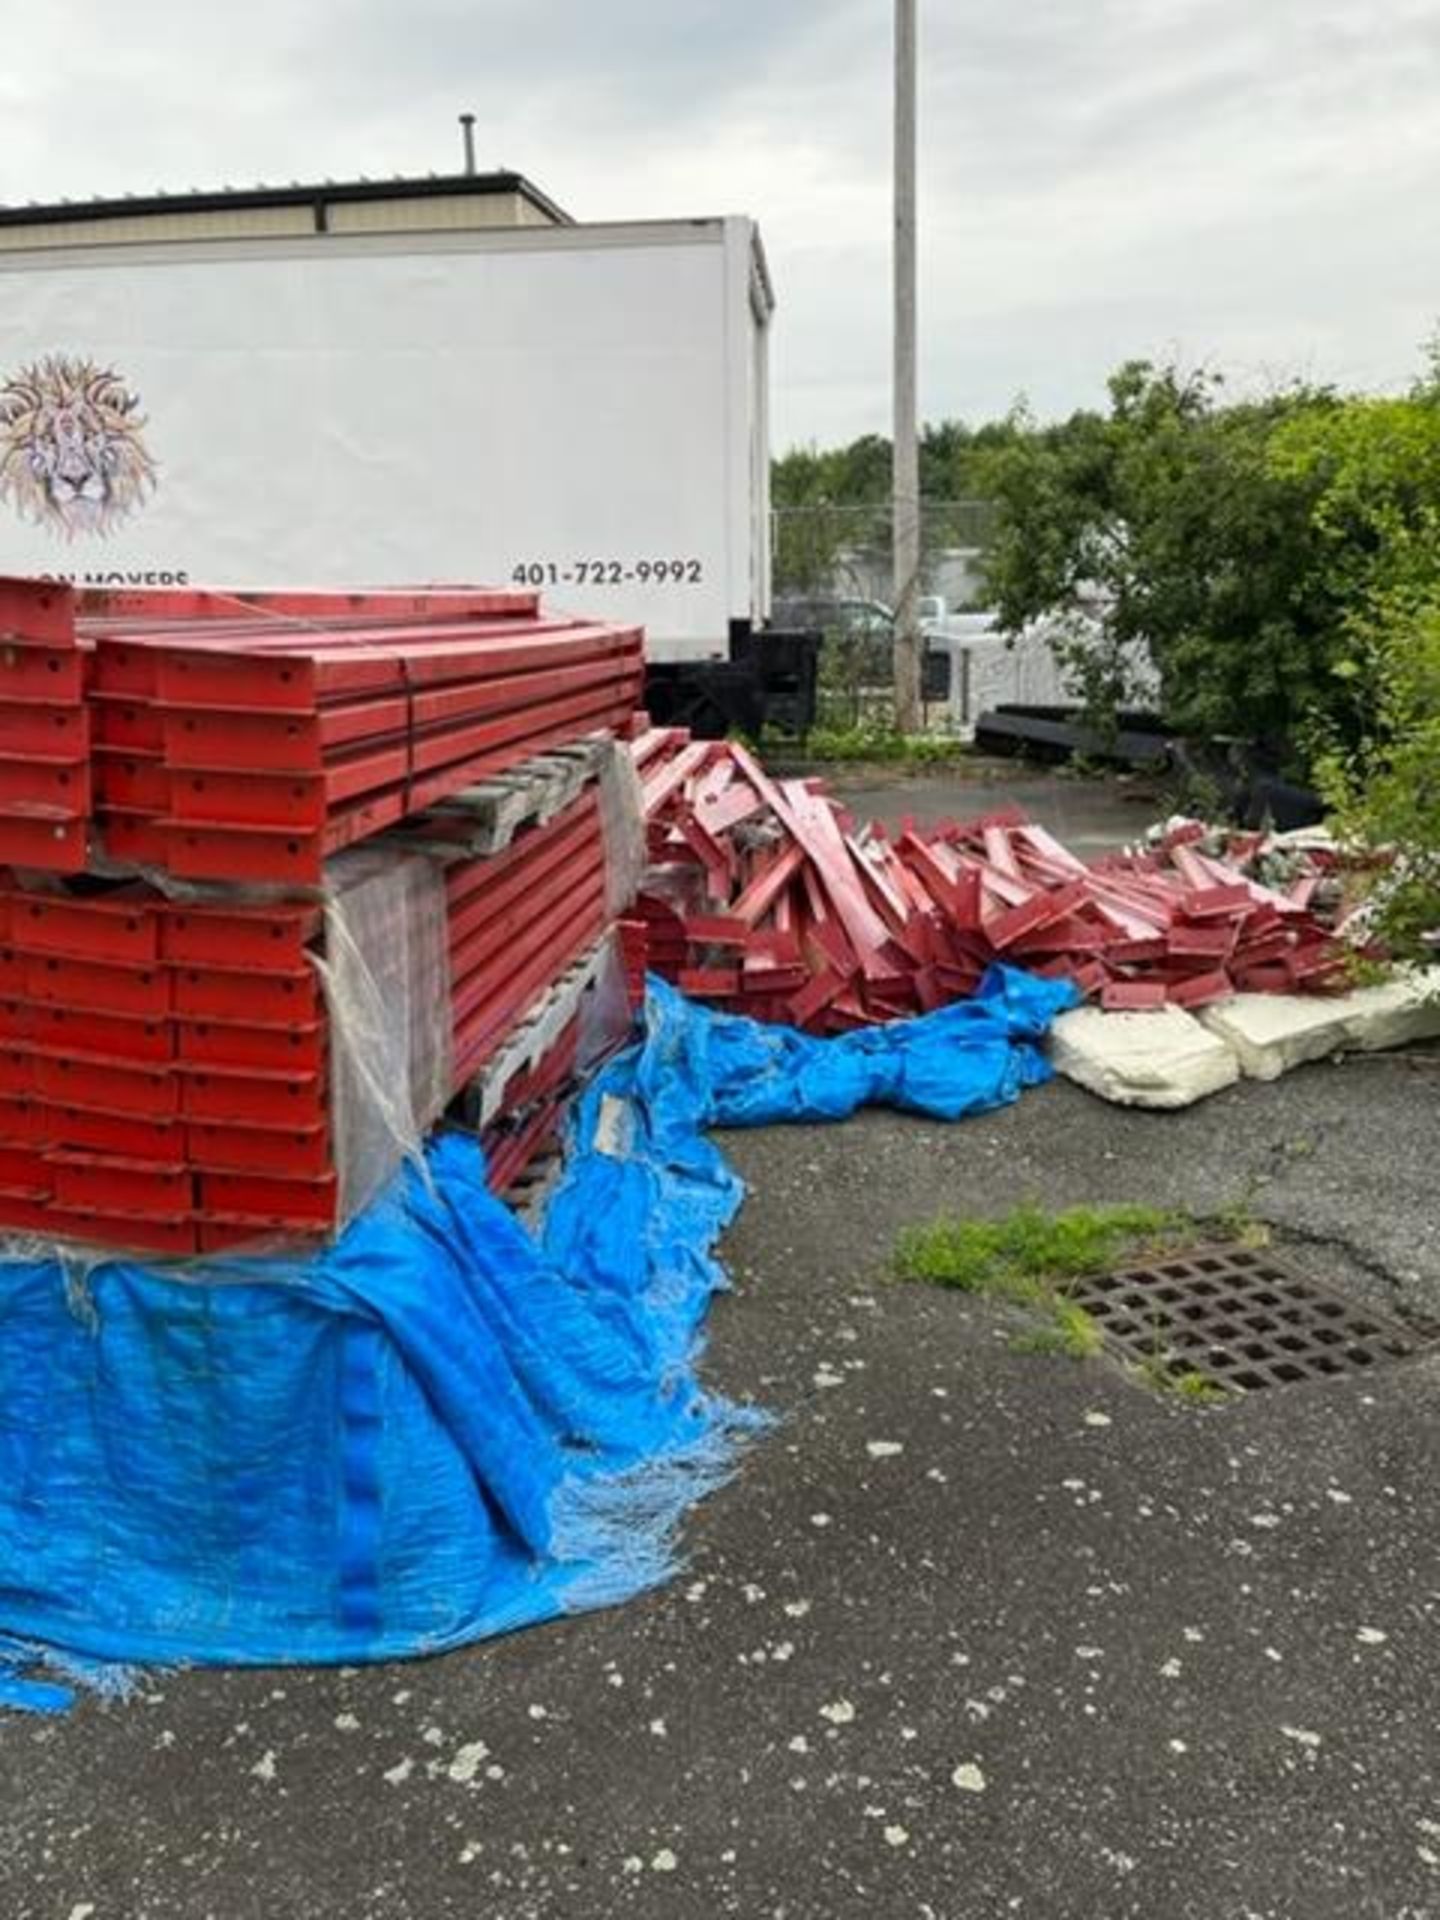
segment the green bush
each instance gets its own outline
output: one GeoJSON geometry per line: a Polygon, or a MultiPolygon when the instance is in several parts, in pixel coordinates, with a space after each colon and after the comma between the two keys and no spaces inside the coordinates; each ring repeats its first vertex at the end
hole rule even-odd
{"type": "Polygon", "coordinates": [[[952,765],[971,755],[971,748],[952,735],[903,735],[884,722],[863,722],[849,727],[818,727],[809,734],[804,745],[807,756],[817,761],[838,764],[882,764],[920,767],[952,765]]]}
{"type": "Polygon", "coordinates": [[[1370,850],[1384,863],[1370,869],[1364,885],[1372,900],[1377,929],[1397,959],[1437,959],[1436,947],[1425,937],[1440,931],[1440,596],[1420,607],[1383,601],[1371,609],[1367,633],[1357,633],[1354,670],[1374,685],[1375,725],[1354,747],[1334,746],[1319,759],[1318,778],[1341,835],[1350,843],[1370,850]]]}
{"type": "Polygon", "coordinates": [[[1378,857],[1368,879],[1378,929],[1398,958],[1435,957],[1424,937],[1440,928],[1440,388],[1432,381],[1404,400],[1353,400],[1322,421],[1295,421],[1276,436],[1272,462],[1318,489],[1312,519],[1323,544],[1328,589],[1342,609],[1331,697],[1308,731],[1316,778],[1344,838],[1378,857]]]}

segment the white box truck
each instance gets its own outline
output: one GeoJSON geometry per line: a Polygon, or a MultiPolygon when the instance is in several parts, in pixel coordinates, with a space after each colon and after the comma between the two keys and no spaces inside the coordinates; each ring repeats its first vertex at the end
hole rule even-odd
{"type": "Polygon", "coordinates": [[[759,233],[747,218],[605,225],[552,224],[469,231],[338,231],[326,220],[312,232],[149,238],[173,223],[81,222],[71,208],[62,245],[34,217],[0,249],[0,572],[44,574],[96,585],[331,586],[477,582],[537,586],[553,604],[645,625],[653,713],[713,732],[770,718],[802,726],[814,672],[804,641],[762,632],[769,609],[768,333],[774,302],[759,233]]]}

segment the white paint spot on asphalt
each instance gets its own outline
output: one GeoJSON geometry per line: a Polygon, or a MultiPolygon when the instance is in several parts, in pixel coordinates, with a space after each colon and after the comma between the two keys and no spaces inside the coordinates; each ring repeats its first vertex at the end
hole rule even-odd
{"type": "Polygon", "coordinates": [[[708,1582],[704,1580],[696,1580],[686,1589],[685,1598],[690,1604],[696,1604],[705,1598],[708,1587],[708,1582]]]}
{"type": "Polygon", "coordinates": [[[825,1390],[839,1388],[845,1384],[844,1376],[822,1365],[813,1376],[813,1383],[818,1390],[825,1390]]]}
{"type": "Polygon", "coordinates": [[[678,1858],[672,1850],[666,1848],[658,1851],[654,1856],[651,1862],[652,1871],[659,1873],[672,1873],[678,1868],[678,1858]]]}
{"type": "Polygon", "coordinates": [[[96,1910],[94,1903],[84,1902],[73,1906],[68,1920],[88,1920],[95,1914],[96,1910]]]}
{"type": "Polygon", "coordinates": [[[808,1598],[785,1603],[783,1610],[788,1617],[798,1620],[804,1618],[810,1613],[813,1604],[808,1598]]]}
{"type": "Polygon", "coordinates": [[[743,1596],[748,1604],[755,1605],[764,1601],[766,1594],[763,1588],[754,1583],[746,1583],[742,1588],[743,1596]]]}
{"type": "Polygon", "coordinates": [[[884,1831],[884,1838],[887,1844],[893,1848],[901,1848],[908,1844],[910,1836],[904,1827],[897,1824],[887,1825],[884,1831]]]}
{"type": "Polygon", "coordinates": [[[548,1710],[543,1704],[535,1703],[528,1706],[528,1716],[535,1721],[542,1721],[548,1717],[548,1710]]]}
{"type": "Polygon", "coordinates": [[[926,1478],[939,1484],[948,1484],[948,1476],[941,1468],[933,1466],[926,1471],[926,1478]]]}
{"type": "Polygon", "coordinates": [[[358,1731],[361,1723],[356,1715],[352,1712],[343,1712],[335,1716],[334,1723],[336,1729],[345,1732],[351,1732],[358,1731]]]}
{"type": "Polygon", "coordinates": [[[1312,1751],[1318,1749],[1323,1742],[1320,1734],[1311,1730],[1282,1725],[1281,1731],[1284,1736],[1312,1751]]]}
{"type": "Polygon", "coordinates": [[[832,1524],[831,1517],[828,1513],[815,1513],[810,1518],[811,1525],[817,1528],[827,1528],[832,1524]]]}
{"type": "Polygon", "coordinates": [[[393,1786],[403,1785],[411,1776],[415,1764],[412,1757],[406,1756],[393,1767],[385,1771],[382,1777],[385,1781],[393,1786]]]}
{"type": "Polygon", "coordinates": [[[276,1756],[273,1750],[267,1749],[256,1763],[250,1769],[251,1775],[263,1781],[270,1782],[276,1778],[277,1768],[276,1756]]]}
{"type": "Polygon", "coordinates": [[[807,1755],[810,1751],[809,1742],[805,1735],[801,1734],[792,1738],[788,1744],[789,1751],[798,1755],[807,1755]]]}
{"type": "Polygon", "coordinates": [[[471,1784],[475,1779],[484,1760],[488,1757],[489,1749],[482,1740],[460,1746],[446,1769],[447,1778],[459,1784],[471,1784]]]}
{"type": "Polygon", "coordinates": [[[1432,1868],[1440,1867],[1440,1856],[1432,1849],[1422,1844],[1417,1844],[1416,1851],[1418,1857],[1423,1863],[1432,1868]]]}
{"type": "Polygon", "coordinates": [[[1084,1416],[1084,1425],[1093,1428],[1108,1428],[1113,1424],[1111,1416],[1099,1410],[1093,1409],[1086,1412],[1084,1416]]]}
{"type": "Polygon", "coordinates": [[[955,1768],[951,1777],[953,1785],[959,1790],[970,1793],[980,1793],[985,1791],[987,1783],[982,1769],[976,1763],[963,1763],[955,1768]]]}
{"type": "Polygon", "coordinates": [[[1094,1661],[1104,1657],[1104,1650],[1098,1647],[1086,1646],[1080,1646],[1075,1649],[1075,1657],[1083,1661],[1094,1661]]]}
{"type": "Polygon", "coordinates": [[[655,1738],[668,1738],[668,1728],[663,1716],[651,1720],[649,1724],[649,1731],[655,1738]]]}
{"type": "Polygon", "coordinates": [[[1387,1643],[1388,1635],[1383,1631],[1369,1626],[1358,1629],[1356,1637],[1361,1644],[1369,1646],[1378,1646],[1387,1643]]]}
{"type": "Polygon", "coordinates": [[[1278,1528],[1281,1524],[1281,1516],[1268,1512],[1262,1512],[1249,1516],[1249,1523],[1253,1528],[1268,1530],[1278,1528]]]}
{"type": "Polygon", "coordinates": [[[481,1856],[483,1849],[482,1843],[475,1841],[469,1841],[462,1849],[458,1857],[459,1863],[463,1865],[471,1864],[476,1859],[481,1856]]]}
{"type": "Polygon", "coordinates": [[[426,1744],[433,1746],[444,1745],[445,1735],[442,1729],[433,1725],[425,1728],[422,1734],[422,1738],[426,1744]]]}
{"type": "Polygon", "coordinates": [[[628,1876],[636,1876],[642,1873],[644,1869],[644,1861],[636,1855],[626,1856],[622,1864],[622,1872],[628,1876]]]}
{"type": "Polygon", "coordinates": [[[1276,1663],[1280,1663],[1284,1660],[1281,1652],[1273,1647],[1267,1646],[1264,1650],[1267,1658],[1276,1663]]]}
{"type": "Polygon", "coordinates": [[[900,1456],[904,1450],[902,1443],[887,1440],[875,1439],[867,1442],[866,1449],[868,1455],[876,1460],[900,1456]]]}
{"type": "Polygon", "coordinates": [[[774,1646],[770,1652],[770,1657],[773,1662],[784,1663],[792,1658],[795,1650],[792,1642],[784,1641],[774,1646]]]}
{"type": "Polygon", "coordinates": [[[403,1706],[408,1703],[412,1696],[412,1689],[402,1689],[392,1695],[392,1703],[397,1706],[403,1706]]]}
{"type": "Polygon", "coordinates": [[[1171,1657],[1159,1669],[1161,1676],[1170,1679],[1180,1678],[1182,1670],[1182,1664],[1179,1659],[1171,1657]]]}
{"type": "Polygon", "coordinates": [[[1348,1493],[1336,1487],[1328,1487],[1325,1496],[1335,1504],[1345,1506],[1353,1504],[1353,1497],[1348,1493]]]}
{"type": "Polygon", "coordinates": [[[851,1724],[856,1718],[856,1709],[848,1699],[842,1699],[821,1707],[820,1716],[836,1726],[851,1724]]]}
{"type": "Polygon", "coordinates": [[[1185,1639],[1192,1644],[1197,1644],[1203,1642],[1205,1637],[1203,1630],[1195,1627],[1185,1627],[1182,1631],[1185,1639]]]}
{"type": "Polygon", "coordinates": [[[1188,1745],[1184,1740],[1177,1738],[1171,1738],[1168,1743],[1169,1750],[1176,1754],[1184,1754],[1188,1752],[1188,1745]]]}

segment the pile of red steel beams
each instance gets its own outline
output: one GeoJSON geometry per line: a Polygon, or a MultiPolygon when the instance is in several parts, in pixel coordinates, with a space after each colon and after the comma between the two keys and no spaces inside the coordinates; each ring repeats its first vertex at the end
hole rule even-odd
{"type": "Polygon", "coordinates": [[[647,928],[650,966],[684,990],[728,1009],[827,1033],[928,1010],[972,993],[993,960],[1072,981],[1107,1009],[1196,1008],[1241,991],[1314,992],[1342,985],[1347,951],[1316,904],[1323,873],[1311,870],[1280,889],[1252,875],[1264,836],[1234,836],[1223,857],[1202,850],[1207,829],[1192,822],[1179,826],[1154,849],[1085,863],[1015,809],[893,837],[856,824],[816,781],[772,778],[739,744],[692,741],[682,729],[649,729],[631,747],[642,786],[651,868],[638,907],[647,928]]]}
{"type": "MultiPolygon", "coordinates": [[[[325,988],[328,899],[346,897],[325,862],[346,845],[445,801],[444,833],[488,798],[478,782],[498,773],[508,781],[504,844],[481,854],[457,844],[428,861],[405,840],[381,854],[433,874],[446,951],[434,957],[451,995],[441,1010],[448,1096],[466,1086],[578,958],[610,935],[619,914],[595,744],[628,732],[642,677],[638,632],[542,614],[534,595],[470,590],[349,594],[75,594],[33,581],[0,583],[0,1229],[164,1255],[202,1254],[271,1236],[326,1237],[339,1224],[345,1183],[333,1066],[343,1038],[325,988]],[[552,808],[525,819],[526,767],[552,808]],[[555,805],[557,759],[566,775],[563,805],[555,805]]],[[[490,1130],[492,1186],[503,1191],[555,1134],[576,1067],[574,1021],[513,1079],[490,1130]]]]}

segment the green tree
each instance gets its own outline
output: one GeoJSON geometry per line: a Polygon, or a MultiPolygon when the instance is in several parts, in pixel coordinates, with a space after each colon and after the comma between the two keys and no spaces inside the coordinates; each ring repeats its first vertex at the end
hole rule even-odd
{"type": "Polygon", "coordinates": [[[1318,483],[1297,471],[1280,473],[1269,460],[1270,438],[1280,422],[1332,408],[1329,394],[1298,388],[1258,401],[1225,405],[1219,377],[1134,362],[1112,376],[1109,413],[1083,412],[1049,429],[1018,418],[1019,434],[987,459],[986,476],[1001,517],[988,575],[1001,623],[1013,633],[1044,615],[1055,621],[1058,648],[1096,710],[1114,709],[1132,694],[1136,660],[1148,656],[1159,673],[1166,717],[1184,732],[1255,739],[1282,764],[1296,761],[1296,718],[1329,694],[1336,643],[1334,603],[1317,562],[1322,539],[1311,515],[1318,483]]]}
{"type": "Polygon", "coordinates": [[[1313,513],[1329,588],[1340,606],[1343,646],[1333,666],[1335,692],[1314,737],[1318,780],[1347,841],[1372,849],[1377,861],[1370,871],[1379,928],[1394,952],[1407,957],[1436,957],[1430,936],[1440,929],[1440,385],[1438,365],[1407,399],[1352,400],[1321,418],[1291,422],[1276,437],[1271,456],[1277,469],[1318,490],[1313,513]]]}

